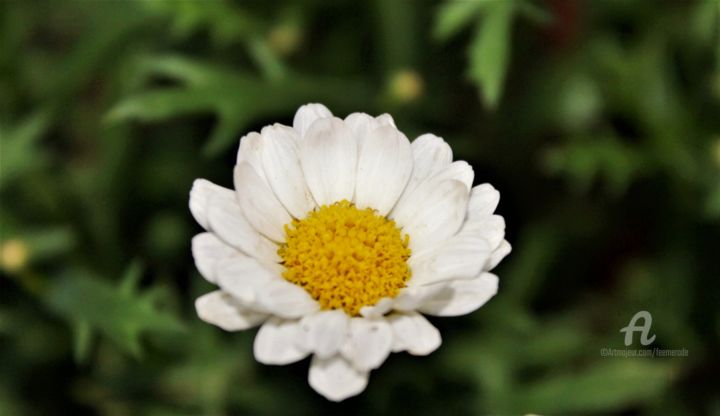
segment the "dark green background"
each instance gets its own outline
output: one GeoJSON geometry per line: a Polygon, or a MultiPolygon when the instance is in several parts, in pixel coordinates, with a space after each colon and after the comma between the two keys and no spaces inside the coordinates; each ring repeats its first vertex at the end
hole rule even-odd
{"type": "Polygon", "coordinates": [[[417,0],[267,2],[191,1],[3,1],[0,5],[0,175],[2,262],[0,302],[0,415],[102,414],[125,415],[384,413],[392,414],[559,413],[720,414],[720,347],[720,46],[717,1],[583,1],[485,0],[436,3],[417,0]],[[186,208],[192,179],[204,177],[229,187],[239,136],[273,122],[290,123],[296,107],[307,102],[324,102],[340,117],[352,112],[391,113],[408,137],[431,131],[452,143],[456,157],[473,163],[477,183],[491,182],[502,194],[499,212],[507,220],[507,237],[515,249],[495,271],[500,277],[500,292],[489,304],[467,317],[431,319],[442,330],[444,345],[428,358],[394,354],[374,373],[364,394],[337,405],[324,400],[306,385],[307,361],[281,368],[256,364],[251,349],[254,331],[226,333],[197,319],[193,299],[212,288],[196,273],[190,253],[190,238],[200,231],[186,208]],[[600,348],[624,348],[621,329],[639,309],[652,312],[656,347],[689,350],[687,359],[601,358],[600,348]]]}

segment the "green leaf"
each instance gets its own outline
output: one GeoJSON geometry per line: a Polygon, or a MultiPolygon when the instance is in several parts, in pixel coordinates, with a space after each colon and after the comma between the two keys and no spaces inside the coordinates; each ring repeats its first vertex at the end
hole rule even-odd
{"type": "Polygon", "coordinates": [[[637,148],[628,145],[611,136],[576,140],[546,152],[544,163],[549,172],[567,177],[574,189],[579,192],[587,192],[595,179],[600,179],[604,181],[611,195],[620,195],[628,188],[632,181],[652,169],[651,160],[637,148]]]}
{"type": "Polygon", "coordinates": [[[537,23],[542,24],[548,24],[553,22],[554,17],[551,12],[542,7],[531,0],[516,0],[516,4],[518,9],[518,13],[537,23]]]}
{"type": "Polygon", "coordinates": [[[205,1],[169,2],[144,0],[139,3],[149,12],[168,18],[171,22],[170,31],[175,37],[184,38],[204,29],[208,30],[215,42],[222,45],[241,39],[259,31],[262,22],[243,9],[223,1],[205,1]]]}
{"type": "Polygon", "coordinates": [[[511,24],[513,15],[513,2],[498,1],[500,2],[493,2],[486,12],[482,22],[478,24],[475,36],[470,44],[469,53],[470,57],[469,76],[479,87],[482,99],[489,108],[496,108],[503,89],[508,63],[510,51],[511,24]]]}
{"type": "Polygon", "coordinates": [[[38,170],[45,166],[48,160],[47,154],[38,147],[37,143],[49,127],[51,119],[47,111],[38,111],[14,126],[0,125],[0,189],[25,175],[38,170]]]}
{"type": "Polygon", "coordinates": [[[197,60],[178,55],[158,55],[147,57],[140,62],[140,71],[146,75],[167,77],[178,81],[189,86],[206,87],[216,85],[221,81],[229,83],[225,87],[235,87],[246,86],[253,82],[252,75],[242,70],[236,70],[210,62],[202,61],[197,60]]]}
{"type": "Polygon", "coordinates": [[[259,37],[255,37],[248,42],[248,46],[250,54],[261,71],[264,77],[268,80],[277,80],[283,78],[286,74],[286,69],[282,62],[264,39],[259,37]]]}
{"type": "Polygon", "coordinates": [[[132,119],[143,121],[154,121],[201,112],[210,112],[217,106],[220,100],[217,95],[217,91],[213,92],[202,88],[171,88],[173,89],[152,90],[126,98],[110,110],[105,119],[112,123],[132,119]]]}
{"type": "Polygon", "coordinates": [[[720,180],[718,180],[717,184],[709,190],[705,204],[705,212],[707,216],[713,219],[717,219],[720,218],[720,180]]]}
{"type": "Polygon", "coordinates": [[[44,261],[58,258],[70,252],[75,248],[77,241],[75,233],[70,227],[64,226],[59,227],[47,228],[27,231],[20,236],[28,245],[31,252],[32,261],[44,261]]]}
{"type": "Polygon", "coordinates": [[[547,221],[543,222],[537,221],[533,226],[527,227],[520,233],[514,248],[515,254],[512,262],[507,265],[505,275],[508,276],[504,292],[507,299],[518,304],[526,304],[534,298],[544,283],[542,279],[547,277],[555,259],[554,255],[561,245],[562,234],[556,229],[555,225],[547,221]]]}
{"type": "MultiPolygon", "coordinates": [[[[102,279],[76,271],[72,274],[61,277],[54,281],[46,295],[46,301],[50,308],[71,323],[76,329],[76,355],[81,358],[86,350],[89,336],[87,326],[93,330],[98,331],[111,340],[124,351],[138,357],[141,353],[140,336],[150,333],[177,332],[182,330],[183,326],[174,315],[159,309],[151,292],[135,294],[121,287],[117,287],[102,279]]],[[[126,283],[137,274],[137,266],[132,265],[126,274],[126,283]]]]}
{"type": "Polygon", "coordinates": [[[290,74],[281,78],[263,79],[248,73],[176,56],[167,56],[146,60],[140,69],[149,74],[176,79],[182,86],[142,92],[123,99],[108,112],[106,119],[111,123],[131,120],[154,121],[196,113],[212,113],[217,117],[217,123],[204,149],[206,155],[215,156],[230,145],[236,143],[239,135],[256,119],[293,111],[299,104],[312,100],[328,100],[341,101],[346,99],[366,96],[368,88],[353,82],[325,80],[290,74]],[[337,91],[346,91],[344,95],[338,96],[337,91]]]}
{"type": "MultiPolygon", "coordinates": [[[[656,398],[672,383],[675,373],[676,365],[665,361],[646,359],[622,359],[608,358],[583,371],[564,373],[540,380],[524,388],[516,389],[513,395],[517,413],[527,413],[550,414],[587,412],[604,413],[619,411],[630,405],[656,398]]],[[[600,354],[599,348],[595,353],[600,354]]]]}
{"type": "Polygon", "coordinates": [[[87,362],[92,345],[93,337],[93,332],[91,327],[87,321],[77,321],[72,325],[74,338],[73,341],[73,355],[76,362],[81,363],[87,362]]]}
{"type": "Polygon", "coordinates": [[[136,259],[131,262],[121,280],[119,289],[121,294],[128,296],[135,294],[140,280],[142,278],[143,268],[139,260],[136,259]]]}
{"type": "Polygon", "coordinates": [[[491,4],[491,0],[479,0],[475,1],[457,0],[446,2],[439,7],[434,27],[434,37],[439,40],[443,41],[448,39],[467,26],[475,19],[483,8],[491,4]]]}

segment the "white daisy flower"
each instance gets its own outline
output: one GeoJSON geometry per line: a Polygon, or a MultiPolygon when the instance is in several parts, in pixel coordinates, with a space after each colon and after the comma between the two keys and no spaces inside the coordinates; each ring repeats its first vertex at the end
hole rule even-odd
{"type": "Polygon", "coordinates": [[[196,180],[190,193],[190,211],[206,232],[193,237],[192,252],[199,272],[220,289],[196,299],[198,317],[230,332],[260,326],[254,341],[254,357],[263,364],[284,365],[312,356],[309,373],[309,385],[328,400],[339,401],[358,394],[366,388],[370,371],[379,367],[391,352],[405,351],[414,355],[428,355],[441,345],[440,332],[422,315],[453,316],[471,313],[487,302],[497,292],[498,277],[488,272],[512,249],[504,238],[505,220],[494,213],[500,195],[489,183],[472,187],[474,172],[465,161],[452,161],[452,151],[443,139],[427,133],[410,142],[387,114],[375,117],[356,112],[341,120],[320,104],[307,104],[297,110],[292,127],[276,124],[242,137],[234,171],[235,190],[223,188],[203,179],[196,180]]]}

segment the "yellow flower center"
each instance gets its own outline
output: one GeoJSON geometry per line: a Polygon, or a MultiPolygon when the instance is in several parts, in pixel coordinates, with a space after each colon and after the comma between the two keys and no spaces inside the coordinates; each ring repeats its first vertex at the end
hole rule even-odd
{"type": "Polygon", "coordinates": [[[322,309],[342,309],[352,316],[357,316],[362,307],[373,305],[384,297],[395,297],[404,286],[412,274],[406,260],[410,257],[409,236],[403,235],[393,221],[379,215],[372,209],[358,209],[350,201],[345,200],[329,205],[325,205],[312,212],[304,220],[296,220],[285,226],[286,239],[278,251],[286,269],[282,275],[285,279],[304,288],[320,304],[322,309]]]}

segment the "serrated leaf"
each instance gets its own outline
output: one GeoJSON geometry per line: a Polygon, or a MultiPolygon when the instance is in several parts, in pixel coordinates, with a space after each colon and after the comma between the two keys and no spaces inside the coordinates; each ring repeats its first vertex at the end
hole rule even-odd
{"type": "MultiPolygon", "coordinates": [[[[49,307],[73,325],[87,324],[91,329],[98,331],[111,340],[119,347],[130,354],[137,356],[141,354],[140,337],[145,334],[157,332],[176,332],[183,329],[183,325],[171,314],[158,308],[153,297],[148,293],[133,294],[119,288],[102,279],[78,272],[56,279],[47,292],[45,300],[49,307]]],[[[84,329],[78,335],[85,336],[84,329]]],[[[82,342],[76,341],[81,347],[82,342]]]]}
{"type": "Polygon", "coordinates": [[[513,16],[513,2],[498,1],[491,4],[485,12],[485,16],[477,26],[475,35],[469,47],[470,62],[469,69],[469,77],[479,86],[481,97],[489,108],[496,108],[503,89],[510,51],[511,29],[511,24],[513,16]]]}
{"type": "Polygon", "coordinates": [[[236,71],[208,63],[176,56],[167,56],[145,60],[141,70],[155,75],[175,79],[183,85],[177,87],[146,91],[123,99],[110,110],[106,117],[111,123],[131,120],[154,121],[195,113],[212,113],[217,117],[217,123],[203,151],[206,155],[213,156],[235,143],[246,127],[256,119],[292,111],[300,104],[312,100],[343,100],[367,95],[367,87],[348,82],[340,82],[309,78],[290,74],[279,79],[265,80],[242,71],[236,71]],[[343,96],[336,95],[338,90],[349,92],[343,96]]]}

